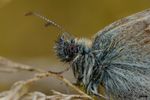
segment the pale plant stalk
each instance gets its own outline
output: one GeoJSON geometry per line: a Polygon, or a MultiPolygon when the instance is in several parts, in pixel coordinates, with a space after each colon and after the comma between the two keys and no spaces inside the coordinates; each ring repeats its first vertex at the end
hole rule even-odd
{"type": "MultiPolygon", "coordinates": [[[[75,86],[69,81],[61,75],[62,73],[60,74],[56,72],[42,70],[42,69],[35,68],[31,66],[26,65],[17,63],[9,60],[5,58],[1,57],[0,58],[0,65],[3,65],[1,66],[0,67],[4,68],[3,70],[0,70],[2,72],[4,70],[4,72],[8,72],[7,71],[8,70],[9,73],[10,72],[12,71],[9,70],[13,69],[12,73],[13,72],[19,71],[23,70],[21,71],[25,71],[36,72],[35,76],[32,78],[25,81],[24,80],[24,85],[28,85],[34,82],[41,80],[42,78],[51,77],[55,78],[63,82],[69,87],[74,90],[78,92],[80,95],[77,96],[77,95],[74,97],[78,96],[76,97],[81,96],[82,98],[82,96],[86,98],[88,98],[88,100],[95,100],[90,96],[86,94],[86,93],[82,91],[78,88],[75,86]],[[5,69],[5,68],[8,69],[6,70],[5,69]],[[5,67],[3,66],[7,66],[5,67]]],[[[105,98],[104,96],[101,97],[105,98]]]]}

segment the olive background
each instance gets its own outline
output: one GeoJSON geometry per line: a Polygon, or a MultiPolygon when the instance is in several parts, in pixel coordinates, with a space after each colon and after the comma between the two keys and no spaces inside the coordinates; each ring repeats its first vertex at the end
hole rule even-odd
{"type": "MultiPolygon", "coordinates": [[[[28,64],[33,66],[42,68],[48,70],[56,70],[58,71],[63,69],[68,65],[66,64],[60,63],[59,59],[55,55],[53,48],[59,32],[56,28],[52,27],[44,27],[44,21],[36,17],[32,16],[28,17],[24,16],[24,14],[30,11],[34,11],[39,13],[44,16],[56,22],[66,29],[69,33],[79,37],[91,38],[98,31],[116,20],[143,10],[150,8],[150,0],[0,0],[0,55],[21,63],[28,64]]],[[[4,90],[9,89],[13,82],[31,77],[30,73],[26,74],[26,72],[22,73],[7,74],[1,73],[0,76],[0,91],[4,90]]],[[[41,90],[45,92],[51,89],[57,89],[55,90],[65,91],[65,88],[61,86],[63,84],[60,84],[53,79],[46,79],[41,81],[41,83],[34,86],[33,88],[37,86],[41,90]],[[48,84],[50,85],[43,85],[48,84]]],[[[64,74],[68,79],[74,81],[73,76],[71,71],[64,74]]]]}

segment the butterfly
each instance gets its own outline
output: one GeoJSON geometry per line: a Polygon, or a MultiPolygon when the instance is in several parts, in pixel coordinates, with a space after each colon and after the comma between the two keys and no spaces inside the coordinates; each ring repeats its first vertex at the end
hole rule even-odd
{"type": "MultiPolygon", "coordinates": [[[[64,32],[60,35],[58,37],[55,44],[55,51],[57,55],[61,61],[70,64],[77,82],[78,83],[84,85],[87,93],[93,94],[100,97],[100,91],[99,86],[101,85],[105,90],[105,94],[108,99],[119,100],[150,100],[150,9],[146,10],[121,19],[107,26],[103,29],[96,33],[92,40],[83,38],[78,38],[67,32],[64,32]]],[[[61,27],[55,23],[49,20],[42,16],[36,15],[48,21],[48,23],[61,29],[61,27]]]]}

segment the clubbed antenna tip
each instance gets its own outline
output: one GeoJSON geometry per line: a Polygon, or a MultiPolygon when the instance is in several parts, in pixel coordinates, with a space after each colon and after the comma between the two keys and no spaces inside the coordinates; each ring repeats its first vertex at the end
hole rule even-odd
{"type": "Polygon", "coordinates": [[[24,14],[26,15],[24,16],[29,16],[33,15],[33,12],[28,12],[24,14]]]}
{"type": "Polygon", "coordinates": [[[31,16],[32,15],[40,18],[46,21],[47,23],[46,22],[45,27],[47,27],[51,25],[57,28],[62,31],[64,31],[64,29],[59,25],[53,21],[35,12],[28,12],[24,14],[26,15],[24,16],[31,16]]]}

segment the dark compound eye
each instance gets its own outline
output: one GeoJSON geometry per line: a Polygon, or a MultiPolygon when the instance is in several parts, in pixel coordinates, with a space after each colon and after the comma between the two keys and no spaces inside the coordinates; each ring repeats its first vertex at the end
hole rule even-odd
{"type": "Polygon", "coordinates": [[[73,45],[71,45],[67,47],[67,51],[69,56],[72,57],[70,56],[74,56],[74,54],[78,52],[78,50],[77,46],[73,45]]]}
{"type": "Polygon", "coordinates": [[[71,44],[68,48],[69,53],[70,52],[74,52],[74,51],[76,48],[76,46],[72,45],[71,44]]]}

